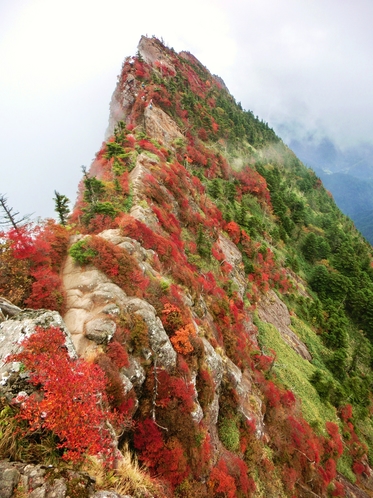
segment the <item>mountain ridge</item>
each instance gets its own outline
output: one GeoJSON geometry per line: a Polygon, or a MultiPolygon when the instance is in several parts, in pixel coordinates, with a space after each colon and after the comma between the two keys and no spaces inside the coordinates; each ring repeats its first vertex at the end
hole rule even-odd
{"type": "MultiPolygon", "coordinates": [[[[65,225],[49,221],[37,227],[20,227],[3,234],[1,264],[0,294],[22,307],[59,310],[80,360],[64,357],[63,336],[48,323],[33,322],[29,338],[20,350],[10,352],[12,362],[22,362],[38,381],[19,406],[11,403],[20,394],[5,379],[3,425],[24,418],[24,460],[41,459],[40,446],[48,435],[56,439],[45,459],[82,465],[89,453],[118,466],[128,453],[140,460],[153,480],[141,489],[127,474],[116,475],[117,483],[135,496],[231,497],[373,496],[370,462],[373,437],[371,415],[373,283],[372,250],[337,207],[315,174],[304,166],[267,125],[237,104],[223,83],[189,53],[177,54],[155,38],[141,38],[137,55],[125,59],[110,106],[109,134],[88,171],[84,171],[77,202],[65,225]],[[87,442],[75,432],[67,433],[60,418],[65,410],[58,405],[45,369],[51,361],[73,377],[94,371],[105,385],[86,381],[93,394],[102,397],[95,412],[97,432],[79,409],[66,397],[67,417],[79,417],[87,442]],[[42,439],[35,438],[27,423],[44,428],[42,439]],[[42,363],[32,341],[46,354],[42,363]],[[47,344],[54,339],[55,350],[47,344]]],[[[0,331],[13,328],[28,312],[22,312],[0,324],[0,331]]],[[[13,447],[0,442],[1,457],[16,459],[13,447]]],[[[18,376],[13,363],[7,362],[6,375],[18,376]]],[[[76,396],[88,403],[82,382],[82,391],[76,396]]],[[[56,380],[53,389],[62,388],[56,380]]]]}

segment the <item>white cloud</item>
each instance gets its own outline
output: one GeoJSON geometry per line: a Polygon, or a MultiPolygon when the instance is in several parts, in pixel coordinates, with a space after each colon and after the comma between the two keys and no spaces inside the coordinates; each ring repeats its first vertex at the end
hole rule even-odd
{"type": "Polygon", "coordinates": [[[309,134],[332,137],[340,146],[355,144],[364,141],[373,142],[373,70],[372,66],[373,34],[370,24],[373,17],[373,2],[369,0],[356,0],[352,3],[333,0],[190,0],[186,4],[169,0],[150,1],[108,0],[16,0],[0,3],[0,147],[2,151],[2,191],[8,192],[16,209],[25,212],[35,211],[42,216],[53,215],[53,190],[57,189],[74,199],[81,164],[88,165],[101,144],[107,123],[109,102],[124,58],[135,53],[141,34],[156,35],[177,51],[187,50],[194,54],[210,71],[221,76],[236,99],[275,127],[285,123],[298,138],[309,134]]]}

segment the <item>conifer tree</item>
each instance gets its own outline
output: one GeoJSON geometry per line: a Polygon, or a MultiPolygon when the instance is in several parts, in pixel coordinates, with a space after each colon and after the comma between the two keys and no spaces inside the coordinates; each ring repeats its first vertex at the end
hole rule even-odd
{"type": "Polygon", "coordinates": [[[67,217],[68,217],[70,211],[68,205],[70,201],[69,200],[65,195],[61,194],[59,194],[55,189],[54,194],[55,192],[55,198],[52,199],[55,201],[55,210],[58,214],[61,225],[65,226],[67,221],[67,217]]]}

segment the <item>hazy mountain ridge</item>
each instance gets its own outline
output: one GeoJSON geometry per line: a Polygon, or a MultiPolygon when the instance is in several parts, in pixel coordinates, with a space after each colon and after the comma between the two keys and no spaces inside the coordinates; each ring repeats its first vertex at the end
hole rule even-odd
{"type": "Polygon", "coordinates": [[[343,151],[336,147],[332,141],[326,138],[320,142],[306,139],[302,142],[294,140],[289,140],[290,146],[305,163],[313,169],[322,180],[327,189],[331,191],[339,208],[354,221],[355,225],[369,242],[373,244],[372,217],[373,193],[373,152],[372,147],[367,144],[348,148],[343,151]]]}
{"type": "Polygon", "coordinates": [[[373,314],[372,251],[346,217],[342,215],[315,174],[298,160],[267,125],[239,106],[220,81],[189,53],[177,54],[156,39],[141,38],[138,55],[126,59],[112,101],[108,140],[103,144],[88,172],[84,172],[77,203],[65,226],[50,221],[41,226],[10,230],[2,241],[0,293],[21,307],[57,309],[64,318],[65,334],[26,311],[0,324],[1,331],[23,330],[18,324],[33,319],[24,352],[11,351],[33,374],[35,395],[25,379],[22,386],[27,394],[19,406],[8,402],[19,395],[19,383],[4,383],[2,424],[24,423],[22,446],[6,439],[0,445],[1,456],[63,465],[63,459],[81,466],[88,453],[118,464],[130,453],[148,468],[141,487],[129,470],[114,473],[117,488],[137,496],[229,497],[332,496],[373,496],[370,462],[373,445],[371,413],[373,314]],[[81,359],[67,358],[63,346],[70,338],[81,359]],[[65,431],[62,415],[79,422],[80,431],[65,431]],[[70,390],[52,372],[64,368],[70,390]],[[72,385],[82,388],[74,395],[79,404],[69,398],[72,385]],[[88,420],[83,416],[89,405],[93,415],[88,420]],[[65,400],[62,407],[55,392],[65,400]],[[39,429],[35,434],[27,424],[39,429]]]}
{"type": "Polygon", "coordinates": [[[332,193],[336,203],[343,212],[353,220],[356,226],[370,243],[373,244],[373,220],[372,216],[373,210],[373,180],[363,180],[355,177],[350,174],[336,172],[329,174],[324,171],[314,168],[315,172],[322,180],[326,188],[332,193]]]}

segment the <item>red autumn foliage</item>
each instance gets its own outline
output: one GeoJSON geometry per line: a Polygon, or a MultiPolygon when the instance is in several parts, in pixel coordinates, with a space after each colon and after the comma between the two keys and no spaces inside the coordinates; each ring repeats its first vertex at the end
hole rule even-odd
{"type": "Polygon", "coordinates": [[[110,416],[108,410],[108,404],[105,394],[106,381],[103,371],[97,366],[81,360],[71,359],[65,347],[65,337],[60,329],[53,327],[46,329],[37,326],[35,333],[23,342],[23,350],[19,353],[10,357],[8,361],[21,361],[30,373],[30,382],[36,386],[41,386],[43,397],[32,395],[21,403],[20,417],[28,421],[30,431],[36,431],[42,428],[52,431],[60,440],[59,447],[65,450],[63,458],[73,462],[81,461],[87,453],[92,455],[99,454],[108,458],[113,458],[113,443],[105,422],[110,416]]]}
{"type": "Polygon", "coordinates": [[[260,200],[268,206],[271,207],[270,194],[267,185],[266,180],[258,173],[254,170],[248,167],[246,167],[238,171],[233,172],[234,176],[239,182],[239,189],[242,194],[246,193],[250,193],[257,196],[259,200],[260,200]]]}
{"type": "Polygon", "coordinates": [[[354,462],[352,466],[353,471],[356,475],[360,475],[367,471],[367,467],[362,462],[356,461],[358,462],[354,462]]]}
{"type": "Polygon", "coordinates": [[[161,159],[164,161],[165,161],[165,157],[161,151],[151,142],[145,139],[142,139],[137,142],[138,146],[156,155],[161,159]]]}
{"type": "Polygon", "coordinates": [[[134,434],[134,446],[140,453],[140,460],[150,469],[156,469],[159,453],[163,450],[164,442],[160,430],[151,418],[138,422],[134,434]]]}
{"type": "Polygon", "coordinates": [[[347,422],[352,419],[352,414],[353,416],[352,410],[352,406],[349,404],[342,406],[339,410],[340,417],[342,421],[346,423],[347,422]]]}
{"type": "Polygon", "coordinates": [[[165,479],[174,487],[181,483],[189,474],[190,470],[180,441],[176,438],[171,438],[168,442],[164,441],[160,430],[153,420],[147,419],[141,422],[138,422],[136,430],[134,434],[134,447],[138,450],[140,460],[148,467],[152,474],[165,479]]]}
{"type": "MultiPolygon", "coordinates": [[[[246,497],[250,497],[256,490],[256,486],[254,480],[248,476],[248,468],[246,464],[240,457],[233,453],[227,452],[224,455],[224,457],[228,471],[230,476],[234,478],[236,487],[239,493],[241,493],[246,497]]],[[[271,468],[267,471],[269,472],[273,471],[273,465],[271,462],[271,468]]]]}
{"type": "Polygon", "coordinates": [[[235,244],[239,244],[241,234],[241,230],[237,223],[236,224],[233,220],[225,225],[225,230],[228,234],[231,239],[235,244]]]}
{"type": "Polygon", "coordinates": [[[64,298],[64,294],[61,280],[59,275],[59,271],[66,253],[69,235],[66,229],[52,220],[47,220],[43,225],[35,226],[25,226],[18,229],[11,229],[5,235],[6,240],[8,240],[12,256],[15,260],[25,261],[24,270],[28,271],[28,276],[32,282],[29,293],[24,303],[28,306],[36,309],[41,308],[63,311],[64,298]]]}
{"type": "Polygon", "coordinates": [[[139,267],[136,259],[125,250],[100,237],[94,236],[89,238],[87,246],[97,254],[92,259],[92,263],[109,277],[128,294],[140,297],[142,297],[145,290],[149,283],[149,279],[145,277],[139,267]]]}
{"type": "Polygon", "coordinates": [[[121,343],[113,339],[107,346],[107,355],[116,366],[120,369],[124,367],[129,367],[129,362],[128,354],[127,352],[121,343]]]}
{"type": "Polygon", "coordinates": [[[335,478],[337,474],[336,467],[336,463],[334,459],[330,458],[321,466],[320,466],[318,470],[322,478],[324,487],[326,488],[335,478]]]}
{"type": "Polygon", "coordinates": [[[63,306],[64,296],[62,289],[62,281],[58,274],[54,273],[48,266],[41,266],[31,271],[31,276],[35,279],[31,288],[31,294],[25,302],[26,305],[31,308],[36,309],[44,308],[54,310],[62,310],[63,306]]]}
{"type": "Polygon", "coordinates": [[[206,141],[208,140],[208,135],[206,129],[202,128],[201,127],[198,131],[198,136],[201,140],[206,141]]]}
{"type": "Polygon", "coordinates": [[[334,488],[331,494],[332,496],[343,497],[345,496],[345,489],[342,483],[338,482],[339,481],[334,481],[334,488]]]}
{"type": "Polygon", "coordinates": [[[334,457],[340,457],[343,453],[343,442],[339,430],[338,425],[332,422],[327,421],[325,425],[330,438],[329,440],[325,442],[325,452],[330,455],[334,457]]]}
{"type": "Polygon", "coordinates": [[[206,166],[207,164],[207,159],[205,155],[204,155],[192,146],[188,144],[187,149],[187,153],[189,158],[192,159],[193,163],[199,164],[202,166],[206,166]]]}
{"type": "Polygon", "coordinates": [[[280,405],[282,395],[280,389],[271,381],[267,381],[263,387],[264,388],[264,392],[266,399],[267,402],[271,408],[274,408],[280,405]]]}
{"type": "Polygon", "coordinates": [[[235,498],[237,490],[235,484],[234,478],[229,475],[227,466],[224,460],[220,459],[217,464],[212,470],[210,474],[210,480],[211,486],[214,491],[214,496],[220,496],[230,498],[235,498]]]}
{"type": "Polygon", "coordinates": [[[196,395],[193,383],[185,379],[168,374],[165,370],[158,370],[157,374],[158,378],[158,395],[156,403],[162,408],[168,407],[168,409],[178,408],[182,413],[189,413],[193,411],[194,401],[196,395]]]}
{"type": "Polygon", "coordinates": [[[290,491],[294,490],[295,484],[299,476],[297,471],[294,468],[286,466],[283,469],[282,474],[282,478],[284,483],[287,490],[290,491]]]}

